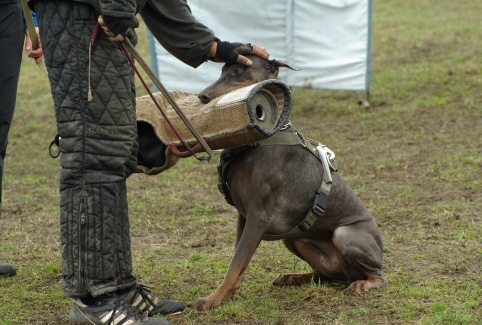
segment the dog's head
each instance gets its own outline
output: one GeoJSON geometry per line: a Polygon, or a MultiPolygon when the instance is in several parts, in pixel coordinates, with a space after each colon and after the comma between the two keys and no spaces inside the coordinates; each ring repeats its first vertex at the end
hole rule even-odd
{"type": "Polygon", "coordinates": [[[218,97],[239,88],[245,87],[269,79],[277,79],[280,67],[285,67],[294,70],[298,70],[281,61],[275,60],[266,60],[254,55],[248,55],[247,57],[252,61],[252,65],[248,67],[242,64],[236,63],[234,64],[228,63],[223,66],[220,78],[211,85],[201,91],[198,95],[199,99],[205,104],[218,97]]]}

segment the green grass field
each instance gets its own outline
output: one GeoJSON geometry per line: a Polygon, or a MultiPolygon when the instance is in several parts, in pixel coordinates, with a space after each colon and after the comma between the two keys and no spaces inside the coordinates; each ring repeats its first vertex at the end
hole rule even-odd
{"type": "MultiPolygon", "coordinates": [[[[340,173],[372,213],[381,230],[384,243],[384,270],[389,286],[360,296],[347,292],[345,283],[312,284],[300,287],[274,287],[270,284],[280,273],[309,271],[307,265],[287,251],[281,242],[263,242],[251,262],[235,300],[210,311],[200,312],[192,309],[168,318],[174,325],[215,324],[311,325],[320,324],[425,324],[481,324],[482,316],[482,53],[481,23],[482,1],[374,0],[372,45],[371,109],[359,105],[360,93],[298,89],[293,90],[294,103],[291,116],[294,126],[306,136],[323,142],[336,153],[340,173]]],[[[8,261],[18,266],[18,275],[0,279],[0,325],[27,324],[67,324],[71,301],[62,295],[58,195],[59,161],[49,158],[48,146],[56,133],[53,106],[47,79],[31,60],[24,58],[17,104],[5,165],[2,215],[0,221],[0,261],[8,261]]],[[[182,160],[173,168],[157,176],[133,175],[128,182],[134,268],[140,279],[164,295],[189,302],[212,292],[222,280],[232,255],[235,237],[235,210],[226,203],[217,189],[217,154],[211,162],[199,162],[192,158],[182,160]]],[[[141,25],[139,51],[148,58],[145,29],[141,25]]],[[[146,94],[139,86],[139,95],[146,94]]]]}

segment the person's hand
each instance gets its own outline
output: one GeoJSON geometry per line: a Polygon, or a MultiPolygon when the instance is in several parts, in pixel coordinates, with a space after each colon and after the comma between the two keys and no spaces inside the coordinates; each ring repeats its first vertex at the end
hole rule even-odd
{"type": "Polygon", "coordinates": [[[128,30],[131,26],[131,18],[122,18],[106,16],[98,16],[98,22],[105,32],[110,38],[113,41],[118,42],[122,42],[126,36],[128,30]]]}
{"type": "Polygon", "coordinates": [[[215,41],[212,45],[209,54],[210,59],[215,62],[238,63],[248,66],[252,66],[252,61],[248,59],[245,55],[250,55],[248,54],[256,55],[264,59],[269,59],[269,54],[266,49],[255,44],[234,43],[219,41],[215,41]]]}
{"type": "Polygon", "coordinates": [[[28,29],[25,29],[26,40],[25,41],[25,51],[31,51],[28,55],[28,57],[33,58],[36,62],[37,64],[40,63],[44,56],[43,52],[40,38],[39,34],[39,30],[38,27],[35,27],[36,32],[39,45],[39,49],[32,50],[32,40],[29,32],[28,29]]]}

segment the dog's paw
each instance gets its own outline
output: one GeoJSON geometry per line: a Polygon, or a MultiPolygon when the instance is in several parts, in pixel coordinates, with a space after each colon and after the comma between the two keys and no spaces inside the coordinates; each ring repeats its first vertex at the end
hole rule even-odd
{"type": "Polygon", "coordinates": [[[202,311],[213,308],[214,307],[210,299],[209,301],[209,297],[201,297],[203,298],[199,298],[189,304],[190,307],[195,309],[199,311],[202,311]]]}
{"type": "Polygon", "coordinates": [[[369,291],[371,287],[370,283],[369,283],[365,280],[359,280],[351,283],[347,290],[353,292],[357,294],[365,293],[369,291]]]}
{"type": "Polygon", "coordinates": [[[312,282],[314,279],[314,273],[308,273],[306,274],[283,274],[273,281],[273,285],[278,286],[282,286],[295,285],[297,286],[312,282]]]}
{"type": "Polygon", "coordinates": [[[282,274],[280,275],[271,283],[275,286],[282,286],[289,285],[288,282],[291,282],[289,274],[282,274]]]}
{"type": "Polygon", "coordinates": [[[359,280],[352,282],[348,288],[346,289],[349,291],[355,292],[357,294],[365,293],[372,289],[377,289],[379,288],[387,285],[387,283],[386,279],[382,276],[371,276],[366,280],[359,280]]]}
{"type": "Polygon", "coordinates": [[[189,304],[189,306],[200,311],[204,311],[219,306],[224,301],[231,301],[232,299],[232,295],[230,299],[227,297],[223,299],[219,298],[216,298],[217,296],[210,295],[210,296],[198,298],[193,302],[189,304]]]}

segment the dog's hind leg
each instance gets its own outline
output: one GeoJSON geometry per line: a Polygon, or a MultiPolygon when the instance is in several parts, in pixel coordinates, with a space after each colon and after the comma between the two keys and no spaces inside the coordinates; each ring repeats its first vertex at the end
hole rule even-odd
{"type": "Polygon", "coordinates": [[[382,272],[382,250],[383,250],[380,233],[374,221],[370,219],[349,225],[340,227],[335,230],[333,234],[333,242],[338,251],[340,252],[346,262],[342,264],[343,268],[343,272],[347,275],[349,281],[352,281],[348,289],[357,293],[367,292],[371,289],[377,289],[387,285],[387,281],[382,272]]]}
{"type": "MultiPolygon", "coordinates": [[[[273,281],[273,285],[277,286],[292,285],[301,285],[306,283],[315,282],[326,281],[331,280],[316,269],[320,269],[320,263],[324,264],[331,259],[318,249],[318,247],[307,241],[298,241],[282,240],[288,250],[308,263],[313,268],[313,272],[307,273],[289,273],[283,274],[273,281]]],[[[332,245],[331,243],[327,243],[328,245],[332,245]]]]}

